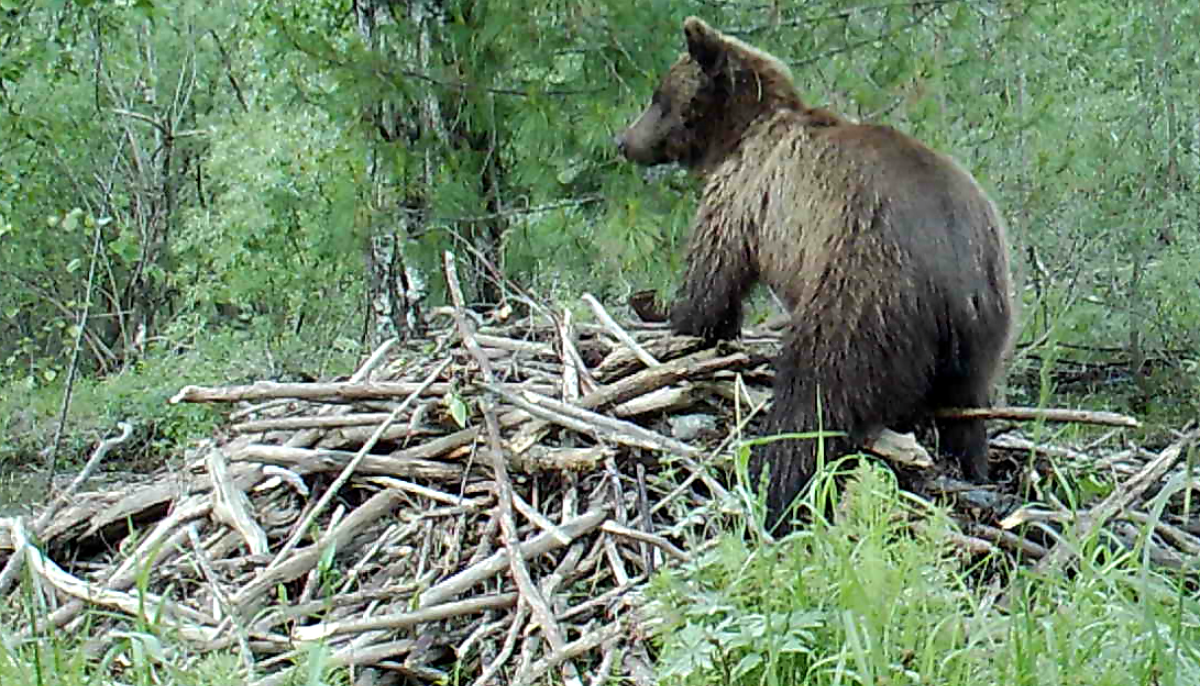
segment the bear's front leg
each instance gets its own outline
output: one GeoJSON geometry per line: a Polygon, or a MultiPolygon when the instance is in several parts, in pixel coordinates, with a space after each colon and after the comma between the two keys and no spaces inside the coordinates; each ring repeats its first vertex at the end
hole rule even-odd
{"type": "Polygon", "coordinates": [[[749,247],[748,237],[741,231],[732,230],[729,223],[716,221],[710,214],[706,222],[702,216],[693,233],[690,243],[684,280],[671,311],[670,319],[673,330],[680,334],[697,336],[712,342],[737,338],[740,333],[743,311],[742,300],[757,280],[758,274],[749,247]]]}

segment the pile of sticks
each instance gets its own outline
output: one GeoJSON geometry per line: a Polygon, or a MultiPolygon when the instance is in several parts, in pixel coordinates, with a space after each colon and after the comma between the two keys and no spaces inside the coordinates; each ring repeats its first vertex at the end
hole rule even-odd
{"type": "MultiPolygon", "coordinates": [[[[543,680],[598,684],[617,673],[637,684],[655,683],[637,605],[643,585],[658,568],[688,560],[745,515],[744,496],[729,477],[728,456],[768,400],[775,336],[748,331],[738,346],[711,348],[656,326],[621,326],[590,296],[583,297],[596,323],[575,323],[569,309],[515,322],[473,315],[462,305],[450,261],[446,272],[457,305],[444,310],[449,323],[402,347],[385,343],[346,381],[183,388],[170,402],[237,403],[224,432],[190,450],[183,463],[114,490],[82,492],[87,477],[119,437],[105,442],[78,478],[34,520],[0,519],[0,594],[9,595],[25,564],[47,615],[31,632],[84,626],[85,609],[105,608],[111,617],[136,617],[169,631],[195,651],[237,650],[250,684],[288,684],[298,658],[322,645],[330,664],[348,666],[364,684],[378,678],[528,684],[543,680]]],[[[1035,507],[1002,488],[970,486],[942,474],[914,441],[889,433],[874,449],[916,474],[924,495],[944,498],[961,514],[962,532],[947,542],[970,554],[1004,552],[1049,566],[1069,564],[1072,550],[1044,532],[1145,525],[1147,496],[1171,497],[1171,476],[1198,433],[1191,430],[1163,452],[1109,451],[1104,467],[1117,476],[1118,486],[1106,501],[1081,514],[1048,500],[1035,507]]],[[[1194,520],[1173,515],[1152,521],[1156,559],[1179,566],[1200,550],[1194,520]]],[[[992,441],[996,452],[1096,464],[1100,458],[1002,435],[992,441]]],[[[1013,420],[1081,421],[1126,426],[1137,423],[1115,415],[1006,408],[988,415],[1013,420]]],[[[1023,460],[1024,483],[1040,462],[1023,460]]]]}

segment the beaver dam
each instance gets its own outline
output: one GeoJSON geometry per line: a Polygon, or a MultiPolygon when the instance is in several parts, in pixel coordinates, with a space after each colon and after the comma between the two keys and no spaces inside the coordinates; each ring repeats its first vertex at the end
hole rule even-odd
{"type": "MultiPolygon", "coordinates": [[[[325,643],[333,663],[421,684],[456,676],[458,683],[602,683],[614,673],[637,685],[654,683],[645,625],[638,612],[641,592],[654,570],[688,560],[746,515],[730,460],[769,398],[774,334],[749,329],[740,344],[711,348],[651,325],[622,326],[586,295],[595,323],[576,322],[566,310],[509,322],[449,307],[424,339],[382,346],[347,381],[182,388],[171,402],[228,403],[232,411],[222,432],[188,452],[183,468],[165,469],[121,488],[89,491],[87,476],[118,437],[103,444],[78,480],[35,517],[0,519],[0,593],[13,594],[24,577],[49,609],[39,628],[107,636],[96,624],[128,629],[139,616],[197,650],[230,649],[241,655],[249,684],[282,684],[293,678],[296,661],[315,641],[325,643]]],[[[1115,545],[1133,545],[1150,521],[1149,553],[1157,564],[1184,567],[1200,552],[1200,519],[1184,516],[1181,457],[1198,435],[1193,429],[1159,452],[1128,445],[1122,428],[1137,422],[1105,413],[990,409],[995,486],[973,486],[940,471],[911,437],[888,434],[876,445],[909,491],[951,507],[959,527],[944,543],[964,556],[1008,555],[1021,564],[1065,567],[1073,563],[1070,545],[1056,545],[1058,531],[1106,529],[1115,545]],[[1117,486],[1087,511],[1071,512],[1045,496],[1033,507],[1031,482],[1072,464],[1110,474],[1117,486]],[[1036,445],[1020,433],[1027,420],[1095,422],[1115,427],[1087,446],[1036,445]],[[1152,520],[1146,501],[1157,494],[1168,498],[1165,515],[1152,520]]]]}

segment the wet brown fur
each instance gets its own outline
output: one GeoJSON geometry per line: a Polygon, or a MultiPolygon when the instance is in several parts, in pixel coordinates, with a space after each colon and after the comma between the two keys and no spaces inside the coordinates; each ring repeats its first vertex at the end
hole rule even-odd
{"type": "MultiPolygon", "coordinates": [[[[984,407],[1010,341],[1012,314],[1010,278],[1004,227],[995,207],[971,175],[950,159],[891,127],[853,124],[828,111],[804,106],[785,67],[776,59],[689,17],[683,26],[689,51],[669,70],[646,113],[617,138],[626,157],[643,165],[677,161],[696,170],[706,180],[691,239],[684,282],[670,313],[674,330],[715,340],[736,337],[740,330],[743,298],[759,280],[768,284],[790,309],[791,320],[776,367],[775,396],[766,429],[771,434],[822,429],[847,432],[846,438],[825,440],[826,455],[837,456],[869,441],[883,428],[923,420],[937,407],[984,407]]],[[[816,469],[816,441],[782,439],[754,452],[753,474],[770,465],[768,504],[771,521],[777,521],[816,469]]],[[[987,479],[987,442],[983,420],[939,422],[939,450],[958,458],[966,476],[987,479]]]]}

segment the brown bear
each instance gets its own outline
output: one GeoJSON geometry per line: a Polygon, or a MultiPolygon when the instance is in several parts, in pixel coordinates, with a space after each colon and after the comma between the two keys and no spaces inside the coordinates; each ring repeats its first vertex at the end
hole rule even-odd
{"type": "MultiPolygon", "coordinates": [[[[677,162],[697,172],[705,182],[689,245],[685,278],[669,316],[674,331],[713,340],[734,338],[740,333],[743,299],[755,282],[764,281],[789,308],[789,322],[775,366],[774,401],[765,426],[770,434],[824,430],[845,434],[824,441],[825,454],[836,456],[871,443],[881,429],[927,420],[940,407],[984,407],[1009,344],[1013,315],[1007,242],[999,212],[972,176],[950,158],[887,126],[855,124],[829,111],[805,106],[783,62],[692,17],[683,23],[687,52],[670,68],[645,112],[616,139],[625,158],[644,165],[677,162]]],[[[768,523],[777,523],[814,473],[818,441],[790,439],[770,442],[753,453],[752,476],[769,467],[768,523]]],[[[940,452],[957,458],[966,477],[979,481],[988,479],[987,438],[983,420],[936,420],[940,452]]]]}

